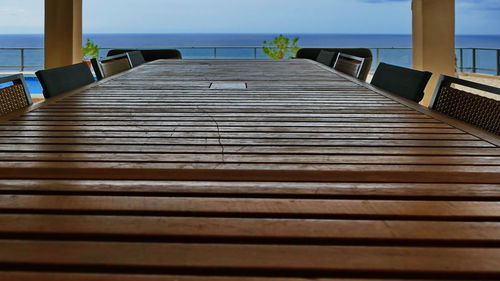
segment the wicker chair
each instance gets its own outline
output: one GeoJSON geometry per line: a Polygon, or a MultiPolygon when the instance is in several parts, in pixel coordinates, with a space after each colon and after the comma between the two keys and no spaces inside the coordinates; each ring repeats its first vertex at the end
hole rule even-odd
{"type": "Polygon", "coordinates": [[[32,99],[22,74],[18,74],[9,76],[0,78],[0,84],[12,82],[14,84],[0,89],[0,116],[3,116],[25,107],[26,107],[32,104],[32,99]]]}
{"type": "MultiPolygon", "coordinates": [[[[152,49],[148,50],[140,50],[146,62],[149,62],[160,59],[182,59],[182,55],[181,55],[180,51],[173,49],[152,49]]],[[[107,56],[113,56],[126,53],[128,52],[137,51],[139,50],[129,49],[113,49],[109,51],[108,50],[107,56]]]]}
{"type": "Polygon", "coordinates": [[[95,82],[95,80],[86,62],[57,68],[38,71],[35,73],[38,78],[43,89],[43,94],[46,99],[54,97],[61,94],[75,89],[80,88],[95,82]]]}
{"type": "Polygon", "coordinates": [[[361,75],[361,71],[364,67],[365,59],[360,57],[353,56],[341,53],[340,52],[336,60],[333,67],[334,69],[349,75],[358,79],[360,79],[361,75]]]}
{"type": "Polygon", "coordinates": [[[459,85],[489,93],[500,95],[500,88],[485,85],[448,76],[441,75],[429,107],[434,110],[442,113],[450,117],[460,120],[497,135],[500,135],[500,101],[451,87],[459,85]]]}
{"type": "Polygon", "coordinates": [[[128,70],[132,68],[132,64],[127,53],[118,55],[109,57],[107,57],[101,60],[93,59],[91,61],[95,73],[98,80],[100,80],[122,72],[128,70]]]}
{"type": "Polygon", "coordinates": [[[432,72],[425,72],[397,66],[384,63],[380,63],[372,79],[371,84],[375,86],[397,95],[411,100],[418,103],[424,98],[424,91],[427,84],[432,75],[432,72]]]}

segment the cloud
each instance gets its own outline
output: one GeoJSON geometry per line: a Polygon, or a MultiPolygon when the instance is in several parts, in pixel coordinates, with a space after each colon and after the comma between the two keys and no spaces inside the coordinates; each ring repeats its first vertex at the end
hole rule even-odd
{"type": "Polygon", "coordinates": [[[27,12],[23,9],[19,8],[14,8],[8,7],[6,8],[0,8],[0,14],[5,15],[17,15],[27,12]]]}

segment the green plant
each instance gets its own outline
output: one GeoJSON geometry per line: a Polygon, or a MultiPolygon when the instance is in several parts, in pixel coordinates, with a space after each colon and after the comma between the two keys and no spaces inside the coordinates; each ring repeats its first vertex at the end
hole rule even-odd
{"type": "Polygon", "coordinates": [[[300,48],[296,45],[299,39],[298,37],[292,40],[291,39],[281,34],[279,36],[275,37],[273,41],[270,42],[266,41],[263,42],[264,46],[263,51],[269,58],[274,59],[292,58],[297,52],[300,48]]]}
{"type": "Polygon", "coordinates": [[[82,49],[83,59],[87,61],[93,58],[97,58],[99,55],[99,46],[94,43],[89,39],[87,39],[86,43],[82,49]]]}

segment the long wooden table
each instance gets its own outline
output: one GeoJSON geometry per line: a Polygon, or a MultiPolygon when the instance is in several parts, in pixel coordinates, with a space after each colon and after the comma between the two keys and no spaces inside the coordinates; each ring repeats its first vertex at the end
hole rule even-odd
{"type": "Polygon", "coordinates": [[[6,117],[0,124],[0,280],[86,280],[145,280],[149,281],[172,280],[304,280],[314,278],[325,280],[445,279],[500,280],[500,139],[307,60],[270,61],[266,60],[167,60],[153,62],[6,117]]]}

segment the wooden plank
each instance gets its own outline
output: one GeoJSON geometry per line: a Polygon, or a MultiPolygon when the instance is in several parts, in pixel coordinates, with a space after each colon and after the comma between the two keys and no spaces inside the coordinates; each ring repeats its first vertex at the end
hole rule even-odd
{"type": "MultiPolygon", "coordinates": [[[[310,91],[292,90],[287,92],[270,89],[265,92],[261,91],[243,90],[219,90],[215,91],[210,89],[181,89],[165,91],[151,90],[144,90],[143,94],[146,100],[160,100],[159,98],[167,97],[172,98],[162,102],[180,101],[179,100],[189,101],[189,97],[199,97],[200,101],[207,100],[217,100],[227,102],[234,100],[251,100],[255,102],[264,101],[289,100],[304,101],[324,100],[327,101],[350,101],[353,103],[361,103],[373,101],[395,104],[400,104],[391,99],[364,88],[348,88],[336,87],[328,91],[324,91],[318,92],[310,91]],[[356,99],[356,97],[366,97],[366,100],[356,99]]],[[[111,97],[117,97],[121,95],[125,100],[140,100],[138,95],[130,95],[133,91],[125,89],[112,89],[96,88],[91,91],[83,92],[76,94],[71,99],[63,102],[71,102],[71,100],[95,100],[108,99],[111,97]]]]}
{"type": "MultiPolygon", "coordinates": [[[[96,87],[96,89],[103,90],[109,89],[118,90],[129,90],[136,91],[140,90],[159,91],[182,90],[190,89],[195,90],[209,89],[207,83],[202,82],[198,84],[190,84],[174,83],[163,85],[158,85],[154,84],[146,85],[143,83],[135,85],[127,84],[115,84],[103,85],[96,87]]],[[[271,85],[267,83],[255,85],[252,83],[248,82],[248,89],[252,91],[266,91],[271,90],[276,91],[287,92],[295,90],[302,91],[315,91],[319,92],[321,91],[330,92],[332,87],[339,86],[333,81],[317,87],[316,83],[309,85],[301,85],[299,84],[283,86],[289,82],[285,83],[275,83],[271,85]]],[[[350,85],[347,83],[341,88],[336,89],[344,89],[356,91],[363,88],[350,85]]],[[[233,91],[231,90],[216,90],[219,91],[233,91]]]]}
{"type": "Polygon", "coordinates": [[[500,243],[500,222],[457,222],[435,221],[391,221],[369,220],[333,220],[222,218],[170,217],[125,216],[53,215],[1,214],[0,219],[0,236],[7,235],[19,237],[29,235],[33,238],[57,236],[66,238],[79,237],[86,237],[103,238],[112,236],[121,238],[148,241],[152,239],[162,239],[168,241],[167,238],[216,241],[236,241],[240,242],[249,241],[271,242],[275,244],[295,243],[299,242],[311,244],[323,243],[334,244],[340,244],[350,241],[359,245],[370,243],[384,244],[390,246],[399,245],[410,242],[433,243],[432,245],[450,244],[468,246],[472,243],[500,243]]]}
{"type": "MultiPolygon", "coordinates": [[[[291,113],[271,113],[268,114],[269,117],[326,117],[324,118],[333,117],[351,118],[362,117],[382,117],[379,115],[367,115],[362,112],[348,114],[335,112],[321,113],[308,112],[304,113],[297,112],[291,113]]],[[[170,117],[179,116],[179,117],[186,116],[207,116],[205,112],[169,113],[170,112],[159,113],[137,112],[130,111],[126,113],[109,113],[109,116],[166,116],[170,117]]],[[[27,114],[28,116],[41,115],[47,116],[54,115],[60,115],[69,116],[73,115],[82,116],[99,116],[103,115],[103,112],[91,112],[87,113],[81,112],[67,112],[63,113],[53,112],[44,112],[37,110],[27,114]]],[[[215,118],[218,117],[263,117],[262,113],[231,112],[232,113],[212,113],[209,115],[215,118]]],[[[418,119],[426,119],[435,123],[444,123],[422,114],[412,113],[408,116],[413,117],[417,116],[418,119]]],[[[388,115],[384,117],[396,117],[393,115],[388,115]]],[[[404,116],[398,115],[398,117],[406,117],[404,116]]]]}
{"type": "MultiPolygon", "coordinates": [[[[213,120],[205,117],[205,120],[196,120],[192,121],[188,120],[170,121],[162,121],[161,126],[155,126],[159,128],[162,127],[215,127],[219,126],[219,128],[226,127],[238,127],[243,128],[250,127],[256,129],[263,127],[280,129],[292,127],[300,128],[303,130],[308,129],[311,131],[322,128],[334,130],[338,128],[351,128],[354,130],[359,130],[361,133],[364,129],[377,128],[375,129],[390,128],[419,128],[423,129],[430,128],[451,128],[448,126],[444,126],[431,122],[416,120],[410,120],[406,122],[377,123],[375,119],[373,122],[357,122],[357,121],[342,123],[336,121],[334,122],[293,122],[293,120],[281,122],[272,120],[267,121],[256,121],[253,126],[250,122],[243,123],[236,121],[213,120]]],[[[17,126],[13,124],[10,126],[0,126],[1,129],[6,130],[15,130],[19,131],[30,130],[43,130],[49,129],[50,123],[46,123],[46,125],[33,126],[29,125],[21,126],[17,126]]],[[[57,130],[59,126],[53,126],[53,130],[57,130]]],[[[133,121],[130,125],[134,125],[133,121]]]]}
{"type": "Polygon", "coordinates": [[[123,91],[114,95],[107,93],[93,96],[89,95],[85,95],[67,100],[60,101],[58,104],[64,105],[77,104],[83,102],[93,104],[100,102],[105,102],[111,104],[158,104],[166,104],[203,103],[209,103],[226,104],[243,102],[260,104],[264,103],[279,104],[285,103],[298,104],[304,103],[317,104],[356,105],[399,105],[397,102],[386,99],[374,97],[368,97],[361,99],[351,96],[340,97],[335,95],[323,97],[308,98],[301,96],[294,97],[286,96],[250,95],[246,94],[245,96],[239,95],[209,95],[209,93],[201,95],[190,95],[174,96],[169,94],[146,96],[143,98],[135,96],[123,96],[123,91]],[[193,97],[197,98],[193,102],[193,97]]]}
{"type": "Polygon", "coordinates": [[[442,165],[398,165],[334,164],[268,164],[224,163],[224,155],[220,155],[222,160],[218,163],[189,163],[185,162],[173,163],[95,162],[36,162],[18,161],[0,162],[0,167],[3,171],[0,178],[7,179],[23,178],[30,179],[49,179],[53,178],[66,179],[117,179],[140,180],[218,180],[222,179],[230,181],[317,181],[321,182],[336,181],[351,181],[355,179],[360,182],[387,182],[450,183],[475,183],[498,184],[500,180],[498,176],[499,170],[498,166],[442,165]]]}
{"type": "Polygon", "coordinates": [[[55,109],[62,108],[108,108],[121,107],[127,109],[133,109],[134,107],[140,109],[155,108],[162,108],[164,111],[172,108],[194,108],[198,107],[203,108],[208,108],[212,109],[224,107],[239,108],[260,107],[264,110],[270,110],[267,112],[273,112],[274,110],[288,108],[299,108],[312,111],[313,112],[322,109],[349,110],[368,111],[371,109],[382,112],[385,110],[383,109],[413,113],[412,110],[398,104],[340,104],[327,102],[315,104],[293,103],[288,104],[286,101],[280,102],[257,102],[253,101],[249,102],[236,102],[222,103],[218,102],[214,103],[193,102],[189,103],[148,103],[144,104],[138,103],[113,103],[109,102],[93,103],[55,104],[49,105],[45,108],[55,109]]]}
{"type": "Polygon", "coordinates": [[[74,101],[49,105],[48,108],[71,108],[94,107],[130,107],[145,108],[162,106],[163,107],[170,107],[177,108],[189,106],[203,106],[218,107],[222,106],[243,107],[259,106],[260,107],[277,107],[288,106],[293,107],[310,108],[311,105],[316,105],[317,108],[327,107],[337,109],[359,109],[357,108],[368,109],[372,108],[380,110],[389,109],[398,110],[408,112],[412,112],[412,110],[407,108],[402,105],[395,103],[357,103],[353,102],[347,103],[338,103],[334,101],[325,100],[313,101],[300,101],[296,102],[287,100],[278,101],[278,100],[269,101],[239,100],[207,101],[205,102],[197,100],[178,102],[172,102],[168,101],[169,97],[165,97],[167,100],[154,102],[140,101],[132,101],[118,100],[108,101],[104,100],[92,101],[74,101]],[[307,106],[303,105],[307,102],[307,106]]]}
{"type": "Polygon", "coordinates": [[[13,131],[18,132],[28,132],[33,130],[58,131],[93,131],[97,130],[102,131],[137,131],[146,130],[156,132],[174,131],[181,132],[251,132],[287,133],[289,132],[308,133],[345,133],[405,133],[428,134],[465,134],[457,129],[447,128],[392,128],[377,128],[369,127],[365,128],[333,127],[271,127],[267,126],[255,127],[241,127],[217,126],[213,123],[206,126],[164,126],[163,122],[135,122],[131,121],[126,125],[100,121],[98,125],[91,125],[86,122],[78,127],[65,125],[60,125],[59,123],[47,121],[39,122],[33,121],[34,124],[40,123],[40,125],[34,126],[33,125],[20,127],[16,126],[0,127],[0,134],[7,134],[13,131]]]}
{"type": "Polygon", "coordinates": [[[124,107],[97,107],[87,106],[78,108],[74,107],[60,108],[53,108],[45,107],[38,109],[38,111],[63,112],[94,112],[99,110],[105,112],[114,113],[135,112],[158,113],[184,113],[195,112],[208,114],[215,113],[233,113],[237,112],[248,113],[267,113],[271,112],[280,113],[292,113],[296,112],[301,113],[329,113],[333,111],[340,113],[344,113],[356,115],[358,117],[369,117],[366,115],[377,115],[380,117],[385,117],[390,116],[399,117],[407,113],[415,117],[420,115],[414,114],[410,111],[399,111],[395,109],[372,109],[356,108],[352,107],[348,108],[332,107],[311,108],[284,106],[280,106],[270,107],[266,109],[262,107],[233,107],[221,106],[217,107],[189,106],[165,107],[160,107],[138,108],[134,106],[124,107]],[[365,114],[358,114],[361,110],[365,114]]]}
{"type": "Polygon", "coordinates": [[[54,212],[65,214],[72,212],[98,212],[102,214],[111,213],[170,214],[180,214],[192,216],[206,215],[217,216],[229,215],[247,217],[255,216],[274,217],[349,218],[377,218],[406,219],[411,218],[441,220],[490,220],[498,221],[500,217],[500,202],[452,201],[380,200],[346,200],[306,199],[301,200],[291,199],[243,198],[168,197],[120,196],[89,196],[37,195],[0,195],[0,208],[4,211],[54,212]]]}
{"type": "MultiPolygon", "coordinates": [[[[243,121],[248,122],[269,122],[269,125],[279,125],[280,122],[297,122],[299,126],[303,123],[311,122],[320,123],[312,127],[333,127],[342,128],[337,125],[344,123],[352,123],[354,127],[360,123],[375,123],[375,121],[391,123],[397,123],[408,126],[412,123],[420,123],[421,127],[433,125],[435,127],[451,129],[453,128],[444,124],[435,122],[431,119],[419,118],[401,118],[401,120],[395,120],[392,118],[350,118],[328,118],[301,116],[294,116],[286,117],[261,115],[260,117],[246,116],[223,117],[225,116],[214,117],[217,121],[222,123],[227,122],[243,121]],[[321,124],[327,122],[331,124],[321,124]]],[[[35,115],[34,113],[14,120],[7,124],[0,125],[0,129],[5,128],[9,126],[23,124],[16,121],[18,120],[22,122],[33,121],[30,125],[36,124],[45,125],[57,124],[62,121],[70,122],[79,121],[83,122],[90,121],[106,123],[120,124],[123,120],[122,116],[115,114],[111,114],[107,116],[98,113],[94,114],[84,114],[76,116],[69,113],[41,115],[35,115]]],[[[213,121],[210,117],[201,114],[197,115],[193,114],[193,116],[141,116],[135,115],[127,116],[131,124],[156,124],[150,122],[161,122],[161,126],[167,126],[172,122],[178,122],[195,121],[202,122],[213,121]]],[[[378,126],[379,129],[385,126],[378,126]]]]}
{"type": "Polygon", "coordinates": [[[324,183],[320,182],[266,182],[194,181],[152,181],[98,180],[29,180],[6,180],[0,181],[0,189],[4,194],[15,193],[40,193],[49,192],[62,193],[66,192],[79,194],[94,193],[122,194],[131,195],[140,193],[179,196],[183,194],[194,194],[209,197],[219,196],[234,197],[263,197],[302,198],[340,197],[368,197],[373,199],[390,197],[405,198],[468,198],[472,200],[492,200],[500,198],[500,190],[496,184],[468,184],[410,183],[359,183],[341,182],[337,183],[331,182],[324,183]]]}
{"type": "MultiPolygon", "coordinates": [[[[386,113],[380,112],[375,109],[375,113],[370,114],[369,112],[361,111],[353,111],[352,108],[338,109],[334,113],[328,112],[317,112],[311,111],[297,112],[277,112],[269,111],[256,113],[252,112],[237,111],[233,112],[213,112],[210,110],[193,110],[185,112],[179,112],[169,111],[168,108],[163,108],[159,107],[158,112],[150,112],[143,109],[142,110],[131,108],[127,109],[130,116],[162,116],[171,118],[175,116],[184,117],[203,117],[210,116],[214,118],[219,117],[265,117],[269,118],[284,117],[292,117],[339,118],[384,118],[388,119],[388,122],[398,122],[398,120],[390,119],[396,117],[404,118],[425,119],[437,123],[441,123],[421,114],[417,114],[411,111],[391,110],[395,112],[386,113]]],[[[71,114],[81,116],[91,115],[92,116],[99,116],[108,113],[112,116],[123,116],[127,113],[113,112],[101,108],[101,111],[95,112],[90,112],[79,110],[72,111],[68,110],[54,109],[53,112],[45,110],[38,110],[28,115],[48,115],[71,116],[71,114]]]]}
{"type": "Polygon", "coordinates": [[[135,137],[114,137],[110,138],[94,137],[87,138],[75,136],[76,137],[52,137],[39,136],[35,137],[16,137],[0,138],[0,144],[68,144],[78,145],[82,144],[105,145],[113,144],[126,145],[213,145],[268,146],[329,146],[370,147],[451,147],[478,148],[494,148],[495,146],[487,142],[471,140],[401,140],[359,139],[309,139],[305,141],[302,139],[244,139],[212,138],[159,138],[135,137]]]}
{"type": "Polygon", "coordinates": [[[268,139],[277,140],[292,140],[296,139],[317,141],[320,140],[331,140],[335,141],[348,139],[353,140],[366,140],[368,139],[381,140],[449,140],[466,141],[481,140],[476,137],[466,134],[440,134],[418,133],[350,133],[308,132],[232,132],[216,131],[212,132],[184,131],[178,131],[174,128],[170,129],[160,128],[164,131],[155,130],[155,127],[134,127],[127,131],[127,127],[123,128],[115,127],[113,131],[107,129],[106,125],[101,128],[91,127],[89,131],[84,127],[78,127],[79,131],[70,130],[76,128],[69,126],[60,128],[60,130],[52,130],[48,128],[44,131],[8,131],[0,132],[0,137],[49,137],[53,138],[60,137],[69,138],[73,137],[88,138],[121,138],[125,137],[136,138],[161,138],[166,139],[170,138],[193,139],[199,138],[202,139],[229,139],[264,140],[268,139]],[[63,129],[70,129],[69,132],[63,129]]]}
{"type": "MultiPolygon", "coordinates": [[[[235,276],[205,276],[183,275],[169,275],[147,274],[133,274],[79,273],[42,272],[26,272],[0,271],[0,279],[4,281],[65,281],[69,280],[78,281],[160,281],[232,281],[236,280],[243,281],[306,281],[312,279],[306,278],[297,278],[287,277],[283,278],[277,277],[257,277],[235,276]]],[[[361,281],[382,281],[382,279],[361,279],[357,278],[353,279],[349,278],[315,278],[316,281],[350,281],[354,280],[361,281]]],[[[403,281],[403,279],[390,279],[394,281],[403,281]]],[[[422,280],[424,279],[410,279],[414,281],[422,280]]]]}
{"type": "Polygon", "coordinates": [[[497,166],[500,172],[500,157],[476,156],[421,156],[417,157],[413,156],[347,155],[285,155],[234,154],[208,154],[180,153],[171,154],[165,153],[115,153],[111,152],[103,153],[58,153],[22,152],[0,152],[0,161],[46,161],[67,162],[71,161],[78,162],[93,162],[97,161],[106,162],[117,162],[176,163],[180,162],[187,163],[219,163],[222,161],[225,163],[271,163],[275,164],[280,163],[327,164],[331,165],[335,164],[390,165],[459,165],[482,166],[497,166]]]}
{"type": "Polygon", "coordinates": [[[93,103],[55,104],[49,105],[46,108],[56,109],[61,108],[108,108],[121,107],[127,109],[137,108],[142,109],[153,108],[157,107],[165,110],[173,108],[196,108],[197,106],[201,108],[219,108],[224,106],[234,108],[262,107],[263,111],[269,109],[269,113],[276,109],[282,109],[287,107],[294,108],[298,108],[311,110],[313,112],[322,109],[350,110],[368,111],[371,109],[381,111],[385,109],[390,110],[412,113],[412,110],[398,104],[340,104],[328,102],[309,105],[310,104],[298,103],[276,102],[257,102],[253,101],[249,102],[234,102],[222,103],[218,102],[206,103],[194,101],[190,103],[147,103],[143,104],[139,103],[113,103],[109,102],[93,103]]]}
{"type": "MultiPolygon", "coordinates": [[[[299,97],[302,95],[303,98],[332,96],[337,97],[352,97],[351,92],[353,92],[357,95],[364,96],[386,100],[392,100],[384,96],[378,94],[372,90],[363,87],[346,89],[347,88],[336,87],[331,89],[328,91],[314,92],[297,90],[289,91],[290,94],[280,91],[270,89],[265,92],[248,90],[242,91],[220,91],[221,95],[230,96],[239,95],[241,98],[241,92],[253,96],[272,96],[285,97],[289,96],[294,97],[299,97]],[[309,94],[305,96],[302,94],[309,94]]],[[[148,96],[166,95],[179,97],[186,96],[181,94],[189,94],[195,96],[201,96],[207,93],[214,93],[209,89],[198,89],[195,91],[191,89],[176,89],[165,92],[150,90],[143,90],[148,96]]],[[[111,95],[119,95],[119,93],[123,93],[123,90],[113,89],[105,89],[96,87],[89,91],[82,91],[74,94],[72,97],[101,96],[109,93],[111,95]]],[[[138,78],[142,80],[146,78],[138,78]]],[[[157,79],[162,79],[161,77],[157,79]]]]}
{"type": "MultiPolygon", "coordinates": [[[[319,147],[311,146],[247,146],[229,145],[224,147],[224,154],[258,154],[262,155],[273,154],[278,155],[282,154],[301,155],[392,155],[404,156],[407,155],[430,156],[441,156],[445,155],[456,156],[500,156],[500,148],[465,148],[443,147],[439,148],[427,147],[347,147],[323,146],[319,147]]],[[[220,154],[222,151],[219,144],[211,145],[197,145],[193,146],[185,145],[156,145],[152,146],[146,145],[122,145],[104,144],[100,145],[70,144],[58,144],[54,145],[46,144],[34,144],[29,146],[17,144],[0,144],[0,151],[5,152],[64,152],[83,153],[121,151],[125,151],[128,153],[187,153],[220,154]]]]}
{"type": "Polygon", "coordinates": [[[353,272],[397,274],[406,273],[406,275],[430,274],[469,275],[498,277],[500,273],[500,250],[496,248],[445,248],[385,247],[341,246],[290,246],[256,245],[198,244],[85,242],[37,241],[23,241],[9,240],[0,242],[0,263],[17,264],[41,264],[62,269],[66,266],[83,266],[99,268],[157,268],[170,269],[174,268],[187,270],[198,269],[239,270],[247,270],[271,273],[275,272],[304,272],[309,275],[319,271],[325,274],[353,272]]]}
{"type": "MultiPolygon", "coordinates": [[[[124,121],[118,118],[127,116],[133,118],[132,120],[139,121],[197,121],[195,120],[203,121],[208,117],[217,118],[218,121],[257,121],[261,122],[270,121],[279,121],[284,122],[288,121],[311,122],[328,122],[337,123],[341,122],[356,123],[365,123],[376,122],[371,119],[375,117],[377,121],[381,121],[389,123],[406,123],[410,122],[429,123],[444,124],[424,116],[416,115],[398,115],[402,120],[395,120],[393,115],[386,115],[346,114],[300,114],[278,113],[266,114],[244,113],[239,114],[229,113],[213,113],[209,116],[205,113],[201,112],[185,113],[135,113],[131,112],[127,115],[126,113],[96,112],[81,112],[77,113],[69,112],[43,112],[35,111],[20,118],[27,120],[32,119],[37,120],[44,120],[45,118],[56,117],[75,118],[75,122],[80,118],[95,118],[90,120],[100,121],[101,120],[105,121],[108,119],[94,119],[97,118],[107,118],[114,121],[124,121]]],[[[440,127],[451,127],[449,125],[440,127]]],[[[9,124],[1,124],[4,126],[9,124]]]]}

